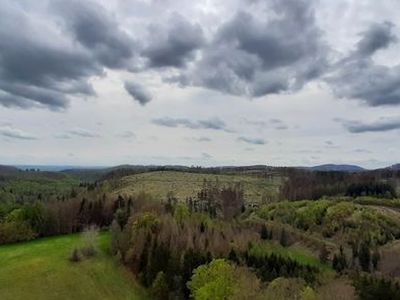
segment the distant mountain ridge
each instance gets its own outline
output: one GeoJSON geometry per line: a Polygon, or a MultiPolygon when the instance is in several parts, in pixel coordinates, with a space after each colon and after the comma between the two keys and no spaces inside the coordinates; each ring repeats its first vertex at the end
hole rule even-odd
{"type": "Polygon", "coordinates": [[[395,171],[399,171],[400,169],[400,163],[396,164],[394,164],[386,168],[387,169],[393,170],[395,171]]]}
{"type": "MultiPolygon", "coordinates": [[[[195,170],[200,167],[193,166],[175,165],[130,165],[130,164],[111,166],[63,166],[51,165],[47,166],[39,165],[0,165],[0,174],[14,174],[23,171],[33,169],[36,171],[72,174],[104,174],[110,172],[121,170],[151,171],[160,169],[186,171],[195,170]]],[[[312,166],[308,167],[304,166],[294,166],[290,167],[280,166],[260,165],[228,166],[222,166],[204,167],[201,169],[212,171],[263,171],[267,170],[272,171],[275,169],[284,168],[304,169],[305,170],[325,172],[331,171],[342,172],[352,172],[373,171],[373,169],[366,169],[358,165],[346,164],[322,164],[320,165],[312,166]]],[[[376,169],[377,170],[384,170],[400,171],[400,163],[376,169]]]]}
{"type": "Polygon", "coordinates": [[[332,171],[351,172],[359,172],[367,170],[357,165],[341,164],[324,164],[322,165],[321,165],[310,167],[311,170],[316,171],[332,171]]]}

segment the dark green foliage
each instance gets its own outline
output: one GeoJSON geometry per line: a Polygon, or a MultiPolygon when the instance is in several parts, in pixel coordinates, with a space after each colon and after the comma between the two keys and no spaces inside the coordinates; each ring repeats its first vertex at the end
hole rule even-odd
{"type": "Polygon", "coordinates": [[[363,276],[358,276],[354,279],[353,283],[357,293],[360,300],[396,300],[400,299],[400,289],[398,281],[395,283],[389,279],[375,277],[368,275],[363,276]]]}
{"type": "Polygon", "coordinates": [[[287,234],[285,229],[283,228],[281,232],[279,243],[280,241],[280,243],[283,247],[287,247],[288,245],[288,239],[287,234]]]}
{"type": "Polygon", "coordinates": [[[372,254],[372,258],[371,256],[372,265],[375,272],[378,268],[378,264],[380,259],[380,255],[378,249],[375,249],[373,253],[372,254]]]}
{"type": "Polygon", "coordinates": [[[278,277],[299,277],[303,278],[306,282],[311,283],[315,281],[318,270],[317,268],[307,265],[303,265],[294,260],[290,258],[286,258],[279,255],[273,254],[269,254],[262,256],[256,256],[246,252],[243,255],[243,260],[245,261],[246,265],[256,270],[256,272],[263,281],[271,281],[278,277]]]}
{"type": "Polygon", "coordinates": [[[361,267],[363,271],[369,272],[370,270],[371,257],[369,245],[369,242],[365,241],[363,241],[360,246],[359,253],[359,262],[361,267]]]}
{"type": "Polygon", "coordinates": [[[394,198],[396,197],[396,193],[395,189],[391,184],[385,183],[374,182],[370,182],[368,183],[357,183],[353,184],[348,187],[346,192],[346,196],[356,197],[363,196],[371,196],[385,198],[394,198]]]}
{"type": "Polygon", "coordinates": [[[228,259],[238,264],[239,264],[240,261],[238,256],[235,250],[232,248],[229,253],[228,255],[228,259]]]}
{"type": "Polygon", "coordinates": [[[161,272],[158,272],[154,281],[152,284],[151,288],[151,292],[155,300],[163,300],[168,299],[169,290],[168,287],[167,281],[164,272],[160,271],[161,272]]]}
{"type": "Polygon", "coordinates": [[[261,239],[266,240],[270,239],[269,238],[269,233],[265,224],[262,224],[261,229],[260,235],[261,239]]]}
{"type": "Polygon", "coordinates": [[[340,248],[339,254],[334,254],[334,256],[332,262],[332,266],[335,271],[339,272],[339,273],[348,268],[348,265],[346,257],[344,253],[343,248],[341,245],[340,248]]]}
{"type": "Polygon", "coordinates": [[[320,249],[319,256],[319,258],[322,263],[327,263],[329,259],[329,252],[325,245],[324,243],[320,249]]]}

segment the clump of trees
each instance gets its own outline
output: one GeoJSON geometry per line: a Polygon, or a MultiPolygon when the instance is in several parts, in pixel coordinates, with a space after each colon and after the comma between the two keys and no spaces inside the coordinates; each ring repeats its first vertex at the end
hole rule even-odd
{"type": "Polygon", "coordinates": [[[76,193],[74,198],[47,201],[39,200],[32,202],[23,203],[9,202],[0,203],[0,244],[30,240],[39,237],[80,232],[90,225],[94,225],[101,228],[109,226],[114,218],[122,225],[126,223],[133,209],[133,199],[129,197],[125,198],[121,196],[114,198],[109,197],[104,194],[93,193],[92,195],[82,196],[76,193]]]}
{"type": "Polygon", "coordinates": [[[280,190],[280,198],[283,200],[302,200],[306,199],[317,200],[324,196],[341,196],[346,195],[354,197],[361,196],[373,196],[383,198],[392,198],[397,197],[393,183],[395,180],[400,178],[400,172],[396,171],[382,170],[378,170],[366,172],[358,172],[318,171],[314,171],[294,169],[289,169],[283,172],[286,178],[284,183],[280,190]]]}
{"type": "Polygon", "coordinates": [[[244,195],[243,188],[241,183],[236,183],[228,185],[222,185],[217,181],[215,182],[204,180],[203,185],[196,198],[188,198],[186,201],[188,208],[190,212],[200,212],[208,214],[211,218],[221,217],[225,219],[231,219],[244,211],[244,195]]]}
{"type": "Polygon", "coordinates": [[[383,277],[378,277],[370,275],[356,275],[353,282],[358,296],[360,300],[393,299],[400,299],[400,285],[398,281],[394,281],[383,277]]]}
{"type": "Polygon", "coordinates": [[[213,259],[210,263],[200,266],[193,271],[193,274],[187,284],[190,291],[190,297],[196,300],[205,299],[214,299],[218,300],[229,299],[260,299],[262,287],[259,279],[246,267],[240,267],[223,259],[213,259]]]}
{"type": "Polygon", "coordinates": [[[369,196],[392,199],[396,197],[396,192],[394,186],[388,183],[374,182],[370,182],[368,183],[355,183],[350,185],[347,189],[345,195],[350,197],[369,196]]]}

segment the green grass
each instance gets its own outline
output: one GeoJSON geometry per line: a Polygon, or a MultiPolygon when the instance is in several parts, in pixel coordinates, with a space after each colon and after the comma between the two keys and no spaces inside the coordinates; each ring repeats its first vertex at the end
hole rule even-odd
{"type": "Polygon", "coordinates": [[[165,198],[168,192],[173,191],[179,200],[184,200],[190,196],[196,196],[198,191],[200,191],[204,179],[216,182],[217,178],[221,184],[225,184],[239,182],[243,184],[246,201],[259,202],[264,195],[269,199],[277,197],[280,184],[280,178],[269,179],[248,175],[226,175],[204,174],[184,172],[168,171],[158,171],[145,173],[129,176],[122,178],[118,188],[113,191],[117,194],[134,194],[144,191],[152,195],[157,198],[165,198]]]}
{"type": "Polygon", "coordinates": [[[77,263],[70,262],[68,258],[73,248],[80,243],[80,235],[76,234],[40,239],[34,241],[17,244],[0,246],[0,299],[5,300],[32,299],[86,299],[147,299],[143,290],[135,281],[130,272],[120,265],[109,255],[107,250],[110,240],[110,233],[101,233],[98,238],[99,250],[96,256],[77,263]]]}
{"type": "Polygon", "coordinates": [[[292,259],[303,265],[307,265],[311,266],[316,267],[322,270],[331,270],[330,265],[322,264],[320,260],[308,249],[298,245],[293,245],[288,247],[284,247],[279,244],[280,243],[268,241],[261,241],[263,242],[256,243],[252,246],[251,251],[252,254],[258,256],[269,255],[274,253],[283,257],[292,259]]]}

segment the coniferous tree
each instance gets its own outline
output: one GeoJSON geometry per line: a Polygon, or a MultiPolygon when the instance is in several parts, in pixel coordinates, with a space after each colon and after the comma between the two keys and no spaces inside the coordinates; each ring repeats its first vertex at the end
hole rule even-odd
{"type": "Polygon", "coordinates": [[[369,272],[370,270],[370,266],[371,256],[370,254],[369,243],[365,241],[361,243],[359,253],[359,262],[361,267],[363,271],[369,272]]]}

